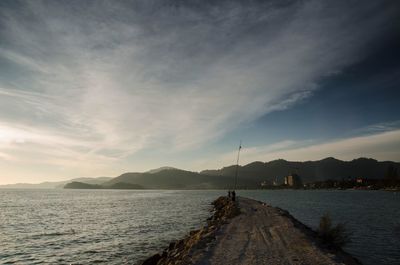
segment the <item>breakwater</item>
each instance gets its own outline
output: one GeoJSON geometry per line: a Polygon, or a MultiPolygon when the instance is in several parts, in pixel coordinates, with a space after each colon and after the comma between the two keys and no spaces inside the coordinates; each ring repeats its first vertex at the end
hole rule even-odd
{"type": "Polygon", "coordinates": [[[214,211],[211,217],[207,219],[207,226],[200,229],[191,231],[185,238],[177,241],[171,242],[167,248],[162,253],[158,253],[150,257],[143,262],[142,265],[153,265],[176,264],[189,264],[193,263],[193,257],[200,257],[211,243],[215,242],[217,231],[225,224],[227,224],[228,220],[240,214],[240,211],[237,204],[236,204],[226,197],[220,197],[212,203],[214,207],[214,211]]]}
{"type": "Polygon", "coordinates": [[[200,229],[192,231],[183,239],[173,242],[162,252],[154,255],[142,262],[143,265],[192,264],[271,264],[360,264],[360,262],[347,253],[341,250],[322,243],[318,238],[317,233],[294,218],[286,211],[251,199],[239,197],[236,203],[225,197],[221,197],[214,201],[214,213],[207,221],[207,226],[200,229]]]}

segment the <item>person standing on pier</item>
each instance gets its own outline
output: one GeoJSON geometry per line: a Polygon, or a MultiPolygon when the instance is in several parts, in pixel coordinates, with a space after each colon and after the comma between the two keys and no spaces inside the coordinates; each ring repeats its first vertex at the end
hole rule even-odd
{"type": "Polygon", "coordinates": [[[237,187],[237,181],[238,175],[239,163],[240,153],[242,146],[242,141],[240,140],[238,151],[236,165],[235,176],[234,189],[231,194],[232,196],[232,201],[235,201],[236,197],[236,193],[235,191],[237,187]]]}

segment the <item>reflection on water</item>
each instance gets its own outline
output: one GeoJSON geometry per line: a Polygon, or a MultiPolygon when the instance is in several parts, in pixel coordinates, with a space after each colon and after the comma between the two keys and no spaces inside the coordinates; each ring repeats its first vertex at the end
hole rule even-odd
{"type": "MultiPolygon", "coordinates": [[[[90,190],[0,190],[0,263],[34,264],[77,263],[132,264],[165,247],[171,240],[180,238],[190,230],[203,224],[209,214],[210,202],[220,195],[225,195],[225,191],[154,191],[90,190]]],[[[367,264],[399,264],[400,258],[399,234],[400,220],[400,194],[376,191],[283,191],[239,191],[238,195],[246,196],[265,201],[273,205],[289,210],[291,214],[309,226],[316,227],[321,215],[329,211],[334,221],[346,222],[348,227],[353,233],[353,241],[346,249],[367,264]]]]}

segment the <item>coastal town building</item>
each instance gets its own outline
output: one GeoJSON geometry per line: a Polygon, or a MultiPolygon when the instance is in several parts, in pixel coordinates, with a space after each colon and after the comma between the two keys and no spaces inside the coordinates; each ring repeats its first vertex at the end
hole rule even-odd
{"type": "Polygon", "coordinates": [[[285,182],[284,180],[285,185],[292,187],[301,187],[302,185],[302,181],[299,175],[295,174],[291,174],[291,175],[285,177],[285,182]]]}
{"type": "Polygon", "coordinates": [[[359,177],[360,178],[356,178],[356,183],[362,184],[364,182],[363,178],[359,177]]]}
{"type": "Polygon", "coordinates": [[[279,186],[278,179],[279,178],[275,178],[275,180],[273,180],[273,186],[279,186]]]}
{"type": "Polygon", "coordinates": [[[270,186],[270,182],[266,181],[262,181],[264,182],[261,182],[261,187],[266,187],[270,186]]]}

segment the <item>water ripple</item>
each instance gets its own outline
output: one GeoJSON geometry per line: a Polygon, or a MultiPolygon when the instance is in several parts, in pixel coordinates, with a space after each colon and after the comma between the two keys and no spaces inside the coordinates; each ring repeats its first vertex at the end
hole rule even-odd
{"type": "MultiPolygon", "coordinates": [[[[134,264],[165,247],[171,241],[183,237],[188,231],[201,225],[210,214],[210,202],[225,192],[215,191],[155,191],[69,190],[0,190],[0,264],[134,264]]],[[[400,264],[400,196],[394,196],[390,193],[381,192],[341,191],[244,191],[239,193],[284,208],[301,221],[312,227],[316,227],[321,215],[329,211],[334,221],[346,222],[348,227],[353,234],[353,241],[346,249],[367,265],[378,264],[400,264]]]]}

